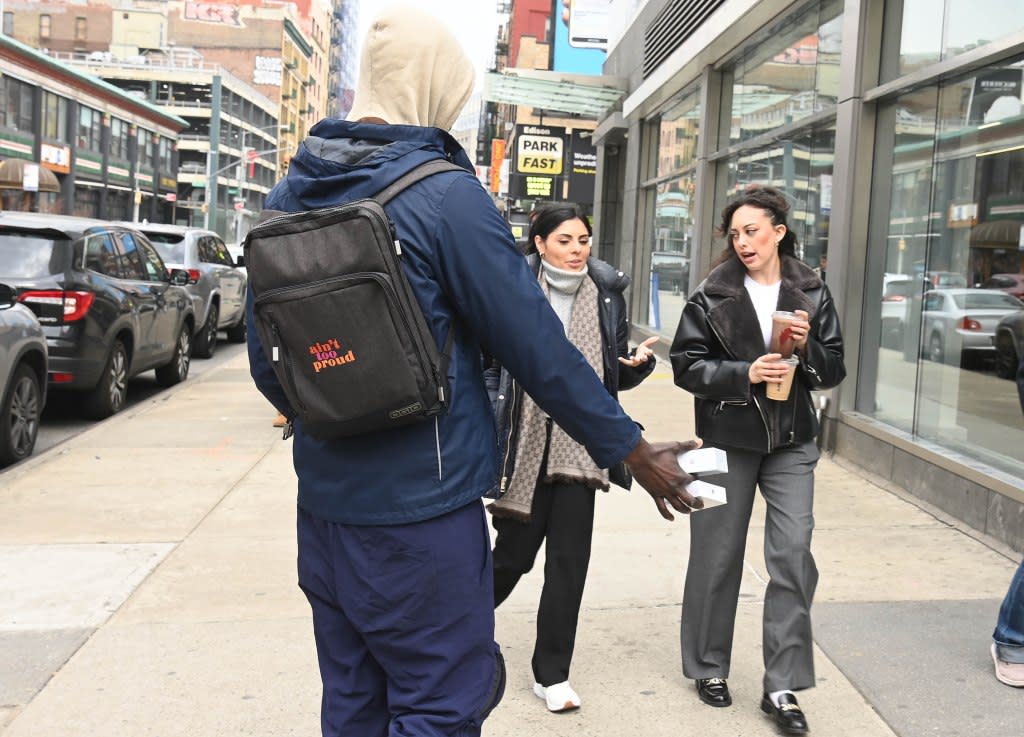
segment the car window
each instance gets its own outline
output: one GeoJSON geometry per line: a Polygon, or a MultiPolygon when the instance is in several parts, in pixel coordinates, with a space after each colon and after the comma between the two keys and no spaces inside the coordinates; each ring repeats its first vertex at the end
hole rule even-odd
{"type": "Polygon", "coordinates": [[[122,263],[111,233],[93,233],[85,236],[84,265],[86,269],[115,278],[124,278],[122,263]]]}
{"type": "Polygon", "coordinates": [[[213,244],[217,257],[217,262],[227,266],[231,266],[233,261],[227,248],[223,241],[218,238],[212,238],[213,244]]]}
{"type": "Polygon", "coordinates": [[[142,263],[146,271],[146,274],[149,281],[166,281],[168,277],[167,269],[158,252],[150,243],[138,239],[137,246],[142,258],[142,263]]]}
{"type": "Polygon", "coordinates": [[[1001,276],[994,276],[981,285],[985,288],[1000,288],[1011,287],[1015,285],[1015,280],[1009,277],[1001,276]]]}
{"type": "Polygon", "coordinates": [[[1024,308],[1024,303],[1008,294],[1004,293],[980,293],[958,295],[954,298],[958,306],[962,309],[1019,309],[1024,308]]]}
{"type": "Polygon", "coordinates": [[[902,281],[894,281],[889,283],[886,287],[883,297],[893,297],[897,296],[904,297],[911,297],[915,292],[915,290],[919,290],[919,284],[911,280],[906,280],[902,281]]]}
{"type": "Polygon", "coordinates": [[[208,263],[217,263],[218,259],[216,249],[211,236],[201,236],[198,242],[198,248],[200,261],[208,263]]]}
{"type": "Polygon", "coordinates": [[[185,243],[184,236],[178,234],[155,232],[150,231],[145,233],[149,241],[156,249],[164,261],[172,263],[182,264],[185,263],[185,243]]]}
{"type": "Polygon", "coordinates": [[[11,230],[0,230],[0,276],[16,278],[35,278],[63,272],[59,257],[58,238],[28,232],[11,230]]]}
{"type": "Polygon", "coordinates": [[[124,278],[133,280],[148,281],[149,279],[146,268],[143,262],[144,256],[139,250],[137,241],[133,234],[129,233],[121,233],[121,240],[123,256],[122,266],[124,278]]]}
{"type": "Polygon", "coordinates": [[[926,295],[923,309],[930,311],[940,311],[943,307],[943,296],[940,294],[929,294],[926,295]]]}

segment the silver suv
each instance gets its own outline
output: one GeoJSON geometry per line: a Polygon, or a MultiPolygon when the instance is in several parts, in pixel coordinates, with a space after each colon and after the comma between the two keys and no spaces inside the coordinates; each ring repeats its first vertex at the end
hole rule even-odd
{"type": "Polygon", "coordinates": [[[46,395],[47,379],[47,346],[42,327],[32,310],[17,302],[13,287],[0,283],[0,467],[12,464],[29,456],[34,448],[46,395]]]}
{"type": "Polygon", "coordinates": [[[187,288],[193,297],[197,328],[192,353],[203,358],[213,357],[219,330],[226,330],[230,342],[241,343],[246,341],[245,304],[247,277],[245,271],[238,268],[222,239],[212,231],[191,227],[163,224],[133,223],[129,225],[144,233],[156,248],[168,267],[180,268],[189,271],[190,282],[187,288]]]}

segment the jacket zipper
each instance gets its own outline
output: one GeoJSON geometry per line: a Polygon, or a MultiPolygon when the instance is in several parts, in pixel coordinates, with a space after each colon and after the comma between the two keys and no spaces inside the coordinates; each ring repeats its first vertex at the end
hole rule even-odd
{"type": "MultiPolygon", "coordinates": [[[[751,388],[750,397],[757,409],[763,425],[766,431],[766,435],[768,443],[768,452],[771,452],[772,446],[772,435],[763,408],[751,388]]],[[[726,344],[710,320],[706,320],[710,329],[725,350],[726,344]]],[[[746,400],[741,402],[719,401],[719,413],[725,404],[736,404],[743,405],[748,404],[746,400]]]]}
{"type": "MultiPolygon", "coordinates": [[[[516,383],[514,379],[510,384],[509,390],[511,393],[510,405],[509,424],[506,442],[506,451],[502,464],[499,491],[502,495],[506,491],[509,480],[507,472],[513,450],[512,445],[512,441],[516,420],[516,407],[518,396],[516,389],[516,383]]],[[[499,392],[500,390],[500,374],[499,376],[499,392]]]]}
{"type": "Polygon", "coordinates": [[[434,418],[435,422],[435,441],[437,458],[438,476],[439,482],[443,480],[443,474],[441,452],[439,425],[439,417],[435,416],[434,418]]]}

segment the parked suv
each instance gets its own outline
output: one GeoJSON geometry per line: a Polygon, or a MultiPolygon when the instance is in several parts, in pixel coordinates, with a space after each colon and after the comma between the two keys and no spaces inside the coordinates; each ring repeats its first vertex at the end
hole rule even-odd
{"type": "Polygon", "coordinates": [[[49,388],[84,391],[84,411],[93,418],[104,418],[123,409],[129,378],[149,369],[155,369],[157,381],[166,387],[187,379],[195,321],[191,297],[185,288],[189,273],[179,269],[168,270],[158,252],[142,234],[125,227],[93,219],[30,213],[0,212],[0,281],[13,286],[19,300],[35,313],[45,332],[49,355],[49,388]]]}
{"type": "Polygon", "coordinates": [[[0,467],[12,464],[29,456],[34,448],[38,432],[40,419],[45,402],[47,370],[47,346],[43,330],[33,312],[16,301],[14,289],[5,284],[0,284],[0,467]]]}
{"type": "Polygon", "coordinates": [[[246,273],[235,266],[235,262],[222,239],[212,231],[184,226],[157,224],[128,224],[144,233],[157,249],[168,266],[187,270],[190,276],[189,290],[193,298],[198,325],[193,348],[194,355],[205,358],[213,357],[219,330],[226,330],[229,341],[241,343],[246,341],[245,309],[246,273]]]}

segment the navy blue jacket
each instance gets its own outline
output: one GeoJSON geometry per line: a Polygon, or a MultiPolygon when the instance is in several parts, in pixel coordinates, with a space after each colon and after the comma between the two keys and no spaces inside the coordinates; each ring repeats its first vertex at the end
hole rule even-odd
{"type": "MultiPolygon", "coordinates": [[[[449,371],[451,397],[447,412],[427,422],[375,433],[332,440],[318,440],[303,432],[301,421],[295,424],[293,459],[299,483],[298,506],[323,519],[354,525],[402,524],[436,517],[481,497],[493,486],[497,473],[497,438],[490,402],[484,385],[481,354],[493,356],[514,375],[540,406],[605,469],[619,463],[640,441],[640,428],[622,410],[576,348],[567,339],[562,325],[515,245],[510,230],[475,176],[466,154],[449,134],[435,128],[367,124],[328,119],[316,124],[291,161],[287,177],[276,185],[265,202],[268,209],[292,212],[329,206],[373,195],[424,161],[445,157],[468,170],[436,174],[403,191],[386,206],[402,244],[403,265],[438,347],[452,328],[456,331],[449,371]]],[[[248,305],[250,370],[259,390],[284,414],[294,416],[254,330],[251,296],[248,305]]]]}

